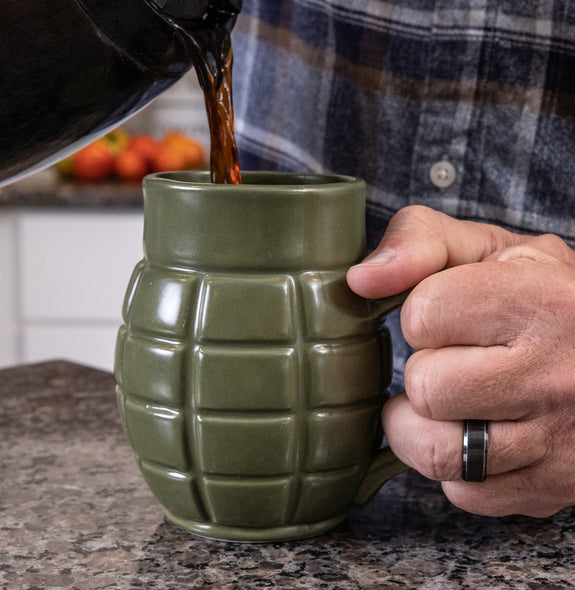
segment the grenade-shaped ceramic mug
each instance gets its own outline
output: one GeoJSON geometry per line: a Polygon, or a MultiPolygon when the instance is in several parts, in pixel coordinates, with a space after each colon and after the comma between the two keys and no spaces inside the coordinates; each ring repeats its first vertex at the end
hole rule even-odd
{"type": "Polygon", "coordinates": [[[127,291],[116,349],[116,370],[118,401],[123,423],[143,476],[172,521],[200,535],[228,540],[267,541],[301,538],[323,533],[345,520],[350,506],[366,504],[386,480],[406,469],[388,449],[381,449],[380,412],[392,371],[389,339],[376,318],[397,305],[393,300],[379,302],[377,312],[346,286],[346,270],[365,255],[365,186],[362,180],[344,176],[244,172],[242,185],[210,184],[208,172],[154,174],[145,179],[144,257],[135,269],[127,291]]]}

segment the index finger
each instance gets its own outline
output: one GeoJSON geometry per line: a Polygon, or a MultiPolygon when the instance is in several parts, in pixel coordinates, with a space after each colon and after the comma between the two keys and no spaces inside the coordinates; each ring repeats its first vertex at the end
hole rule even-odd
{"type": "Polygon", "coordinates": [[[494,261],[486,261],[445,270],[427,278],[415,287],[404,303],[401,313],[402,330],[408,343],[415,349],[438,348],[457,345],[480,346],[509,345],[533,327],[532,318],[541,311],[535,291],[538,283],[533,286],[529,269],[510,263],[494,261]]]}

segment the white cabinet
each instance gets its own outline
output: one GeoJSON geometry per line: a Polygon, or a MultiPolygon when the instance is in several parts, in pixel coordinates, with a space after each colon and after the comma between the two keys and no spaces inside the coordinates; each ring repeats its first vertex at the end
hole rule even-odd
{"type": "Polygon", "coordinates": [[[16,241],[16,215],[11,213],[0,214],[0,366],[15,364],[19,359],[16,345],[18,332],[17,327],[17,304],[18,298],[16,290],[16,280],[17,274],[15,254],[16,241]]]}
{"type": "Polygon", "coordinates": [[[0,366],[61,358],[112,371],[115,336],[121,321],[121,308],[125,290],[133,268],[142,257],[143,212],[139,211],[125,212],[96,212],[83,209],[74,211],[50,210],[23,210],[0,214],[0,271],[2,276],[0,325],[3,338],[0,347],[0,366]]]}

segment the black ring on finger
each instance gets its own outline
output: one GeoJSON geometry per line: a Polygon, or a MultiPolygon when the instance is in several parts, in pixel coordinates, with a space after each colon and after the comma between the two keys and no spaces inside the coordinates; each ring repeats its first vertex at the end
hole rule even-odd
{"type": "Polygon", "coordinates": [[[462,477],[465,482],[481,482],[485,481],[487,473],[487,453],[489,437],[488,432],[488,422],[485,420],[464,420],[463,437],[463,446],[462,477]]]}

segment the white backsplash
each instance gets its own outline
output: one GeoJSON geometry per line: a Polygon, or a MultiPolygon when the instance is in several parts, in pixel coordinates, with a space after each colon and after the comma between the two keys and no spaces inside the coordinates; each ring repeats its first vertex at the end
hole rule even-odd
{"type": "Polygon", "coordinates": [[[207,153],[209,149],[209,128],[204,103],[203,93],[199,85],[194,70],[187,74],[171,88],[160,96],[142,111],[125,124],[127,130],[136,133],[147,133],[160,139],[167,132],[174,129],[200,141],[207,153]]]}

